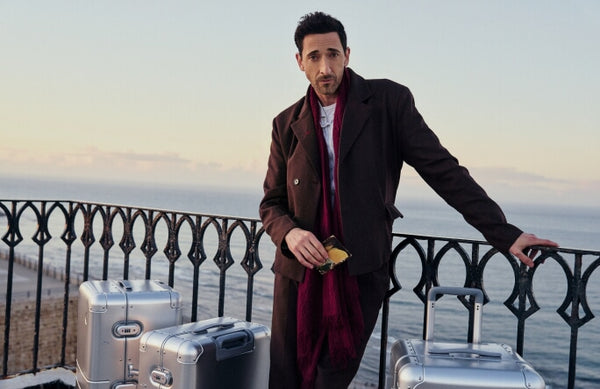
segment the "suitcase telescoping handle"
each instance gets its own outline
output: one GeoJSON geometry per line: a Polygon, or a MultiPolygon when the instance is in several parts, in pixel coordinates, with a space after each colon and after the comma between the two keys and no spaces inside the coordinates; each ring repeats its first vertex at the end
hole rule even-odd
{"type": "Polygon", "coordinates": [[[474,288],[446,287],[441,286],[431,288],[428,294],[426,330],[425,340],[433,340],[434,323],[435,315],[435,307],[437,296],[444,294],[460,296],[475,296],[473,320],[473,339],[472,343],[479,344],[481,340],[482,309],[483,301],[483,292],[479,289],[474,288]]]}

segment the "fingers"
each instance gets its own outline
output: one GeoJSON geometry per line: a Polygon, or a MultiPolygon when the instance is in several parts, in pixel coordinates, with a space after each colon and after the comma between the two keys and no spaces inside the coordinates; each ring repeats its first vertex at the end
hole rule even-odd
{"type": "Polygon", "coordinates": [[[315,235],[308,231],[298,228],[294,228],[286,235],[285,240],[290,250],[302,265],[310,269],[320,265],[326,261],[328,254],[321,242],[317,239],[315,235]]]}
{"type": "Polygon", "coordinates": [[[533,259],[536,257],[539,251],[538,249],[531,249],[530,246],[540,246],[559,247],[557,243],[550,240],[537,238],[534,234],[522,233],[513,244],[509,250],[509,252],[529,267],[533,267],[534,263],[533,259]]]}
{"type": "Polygon", "coordinates": [[[517,252],[519,253],[514,253],[514,254],[520,261],[526,265],[531,268],[534,267],[534,263],[533,258],[528,256],[522,252],[517,252]]]}
{"type": "Polygon", "coordinates": [[[536,236],[531,234],[529,238],[528,246],[542,246],[557,247],[560,245],[559,244],[555,242],[550,240],[537,238],[536,236]]]}
{"type": "Polygon", "coordinates": [[[536,249],[527,248],[523,250],[523,253],[528,257],[532,259],[534,259],[540,250],[536,249]]]}

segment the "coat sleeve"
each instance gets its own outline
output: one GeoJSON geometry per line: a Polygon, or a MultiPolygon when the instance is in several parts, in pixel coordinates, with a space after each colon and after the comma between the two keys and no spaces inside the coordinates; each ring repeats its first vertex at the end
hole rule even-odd
{"type": "Polygon", "coordinates": [[[417,171],[427,184],[451,206],[461,213],[465,220],[483,234],[487,241],[500,251],[506,253],[510,247],[522,232],[519,228],[507,223],[505,216],[498,204],[489,197],[484,190],[471,176],[466,168],[460,165],[457,159],[445,148],[441,144],[438,138],[426,124],[415,106],[412,94],[407,89],[405,94],[397,100],[399,105],[397,110],[399,125],[401,129],[399,142],[402,158],[417,171]]]}
{"type": "Polygon", "coordinates": [[[282,145],[282,141],[276,120],[274,120],[273,125],[272,136],[266,176],[263,184],[264,194],[259,206],[259,214],[264,227],[267,233],[271,238],[277,248],[285,255],[291,257],[291,253],[287,248],[284,238],[290,230],[297,226],[292,216],[288,206],[287,177],[287,156],[282,145]]]}

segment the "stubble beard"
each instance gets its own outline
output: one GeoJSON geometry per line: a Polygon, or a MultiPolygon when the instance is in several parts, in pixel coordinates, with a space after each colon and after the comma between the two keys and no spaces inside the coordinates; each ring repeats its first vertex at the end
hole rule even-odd
{"type": "Polygon", "coordinates": [[[319,94],[326,96],[335,96],[337,93],[339,87],[339,83],[336,76],[328,76],[326,77],[321,77],[317,78],[316,85],[313,86],[319,94]],[[332,81],[332,82],[326,85],[320,83],[325,80],[332,81]]]}

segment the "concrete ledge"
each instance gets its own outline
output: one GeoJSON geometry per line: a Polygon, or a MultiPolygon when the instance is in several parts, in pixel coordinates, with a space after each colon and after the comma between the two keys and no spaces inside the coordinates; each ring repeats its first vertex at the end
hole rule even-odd
{"type": "Polygon", "coordinates": [[[12,389],[35,388],[74,388],[76,385],[75,373],[70,370],[62,368],[54,368],[56,369],[47,370],[34,374],[27,374],[11,377],[0,381],[0,389],[12,389]]]}

